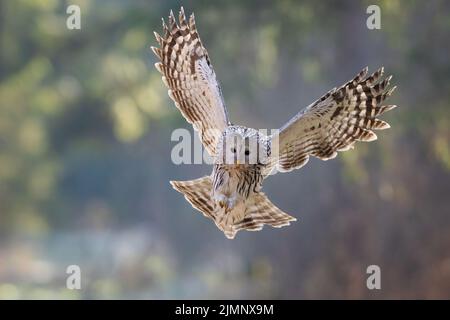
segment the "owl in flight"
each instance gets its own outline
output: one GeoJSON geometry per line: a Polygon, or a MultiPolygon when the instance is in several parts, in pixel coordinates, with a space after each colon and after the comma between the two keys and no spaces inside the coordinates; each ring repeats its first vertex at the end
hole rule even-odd
{"type": "Polygon", "coordinates": [[[203,145],[214,160],[213,174],[189,181],[171,181],[172,186],[186,197],[192,206],[214,221],[217,227],[222,230],[227,238],[233,239],[238,231],[244,229],[254,231],[261,230],[264,224],[279,228],[290,224],[295,218],[276,207],[261,190],[263,179],[276,172],[287,172],[301,167],[307,163],[310,156],[325,160],[334,158],[338,152],[352,149],[356,141],[372,141],[378,139],[373,130],[389,129],[389,124],[375,117],[396,107],[395,105],[383,105],[384,100],[391,95],[395,87],[388,89],[391,77],[383,78],[383,67],[368,77],[367,67],[345,84],[331,90],[297,114],[273,135],[266,135],[255,129],[233,124],[230,122],[220,87],[207,52],[200,39],[195,24],[194,14],[187,20],[182,7],[177,21],[171,11],[168,20],[168,25],[163,21],[163,37],[155,32],[155,37],[160,46],[151,48],[160,61],[155,65],[168,89],[168,94],[187,121],[197,130],[203,145]]]}

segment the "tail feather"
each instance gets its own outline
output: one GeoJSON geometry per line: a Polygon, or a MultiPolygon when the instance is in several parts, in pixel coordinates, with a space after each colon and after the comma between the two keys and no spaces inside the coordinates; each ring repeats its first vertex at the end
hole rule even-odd
{"type": "Polygon", "coordinates": [[[214,215],[214,203],[211,199],[211,194],[212,184],[210,176],[205,176],[198,179],[187,181],[170,181],[170,182],[174,189],[178,191],[184,195],[186,200],[196,209],[203,213],[205,217],[215,220],[214,215]]]}
{"type": "Polygon", "coordinates": [[[226,213],[225,209],[215,204],[211,197],[212,182],[210,176],[205,176],[196,180],[184,181],[172,181],[170,182],[174,189],[182,193],[188,202],[196,209],[203,213],[204,216],[213,220],[218,228],[223,232],[227,238],[233,239],[239,230],[257,231],[262,229],[265,223],[277,228],[289,225],[291,221],[296,221],[296,219],[278,208],[269,200],[265,194],[261,192],[255,193],[248,198],[245,202],[226,213]],[[241,216],[245,216],[240,221],[234,222],[234,217],[241,216]]]}
{"type": "Polygon", "coordinates": [[[259,192],[252,195],[248,201],[246,213],[244,219],[234,225],[236,231],[244,229],[251,231],[257,231],[262,229],[265,223],[274,227],[279,228],[285,226],[290,225],[290,222],[296,221],[296,218],[282,211],[271,202],[264,193],[259,192]]]}

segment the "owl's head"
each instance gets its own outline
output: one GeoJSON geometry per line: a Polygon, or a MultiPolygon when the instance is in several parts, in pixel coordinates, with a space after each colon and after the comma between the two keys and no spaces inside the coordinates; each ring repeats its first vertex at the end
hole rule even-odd
{"type": "Polygon", "coordinates": [[[230,126],[224,131],[218,144],[216,162],[232,165],[260,165],[266,163],[269,151],[266,136],[258,132],[257,130],[240,126],[230,126]]]}

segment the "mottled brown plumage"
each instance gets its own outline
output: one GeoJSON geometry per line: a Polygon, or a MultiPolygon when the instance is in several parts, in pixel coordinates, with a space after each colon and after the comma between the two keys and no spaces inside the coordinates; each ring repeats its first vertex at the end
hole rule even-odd
{"type": "Polygon", "coordinates": [[[279,137],[279,159],[277,169],[284,172],[302,167],[312,155],[322,160],[334,159],[338,151],[346,151],[353,148],[355,141],[373,141],[378,138],[372,130],[381,130],[389,128],[389,124],[375,117],[396,107],[395,105],[385,106],[379,106],[396,89],[394,87],[386,91],[392,77],[388,77],[382,81],[379,81],[385,69],[380,69],[366,79],[368,69],[364,68],[356,77],[337,89],[333,89],[299,113],[280,129],[279,137]]]}
{"type": "Polygon", "coordinates": [[[325,160],[334,158],[338,152],[352,149],[356,141],[374,141],[377,137],[373,131],[390,128],[389,124],[375,117],[397,106],[381,104],[390,96],[395,88],[388,88],[392,77],[383,78],[383,67],[368,77],[366,67],[353,79],[338,88],[334,88],[295,116],[274,135],[268,136],[254,129],[230,124],[220,87],[206,50],[203,46],[197,31],[193,13],[188,22],[182,7],[177,21],[171,11],[167,26],[163,20],[163,37],[155,33],[160,48],[151,47],[160,61],[154,65],[161,74],[169,95],[188,122],[192,123],[209,154],[214,157],[214,166],[212,175],[189,181],[171,181],[172,186],[178,191],[182,193],[192,206],[214,221],[227,237],[232,239],[238,231],[243,229],[251,231],[261,230],[265,224],[277,227],[285,226],[296,219],[274,206],[261,190],[263,181],[269,174],[277,171],[284,172],[299,168],[306,164],[310,156],[325,160]]]}
{"type": "Polygon", "coordinates": [[[203,46],[196,29],[194,15],[190,16],[189,23],[186,19],[183,8],[179,15],[179,26],[171,10],[169,18],[168,26],[163,22],[164,37],[155,32],[155,36],[161,48],[152,47],[153,51],[161,61],[154,65],[162,75],[162,80],[169,89],[168,93],[170,97],[186,119],[198,131],[203,144],[210,154],[214,155],[218,137],[229,124],[228,118],[220,87],[206,50],[203,46]]]}

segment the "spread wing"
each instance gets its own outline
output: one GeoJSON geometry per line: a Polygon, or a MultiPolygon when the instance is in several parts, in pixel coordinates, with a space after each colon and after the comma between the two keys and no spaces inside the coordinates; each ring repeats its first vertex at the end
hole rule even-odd
{"type": "Polygon", "coordinates": [[[195,24],[194,13],[190,17],[188,23],[182,7],[179,16],[179,26],[171,10],[167,27],[163,19],[163,37],[155,32],[155,36],[161,48],[152,47],[153,51],[160,60],[155,66],[162,75],[162,79],[168,88],[168,94],[187,121],[192,124],[195,130],[199,131],[200,139],[211,156],[215,156],[215,149],[220,135],[229,124],[227,113],[220,87],[206,50],[201,43],[195,24]]]}
{"type": "Polygon", "coordinates": [[[353,148],[355,141],[372,141],[378,138],[372,130],[380,130],[390,128],[389,124],[375,117],[396,107],[395,105],[382,105],[383,101],[393,93],[395,87],[388,89],[391,76],[381,81],[383,73],[383,67],[367,78],[367,67],[354,78],[339,88],[333,89],[299,113],[280,129],[279,134],[274,137],[272,148],[278,152],[277,170],[283,172],[289,171],[304,166],[311,155],[323,160],[327,160],[335,157],[338,151],[345,151],[353,148]]]}

